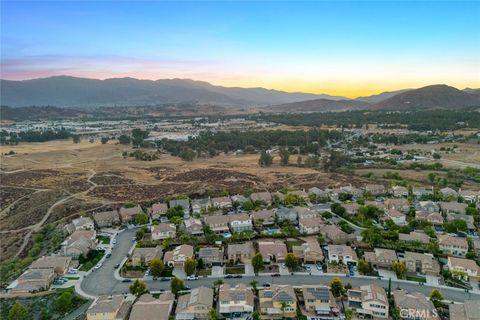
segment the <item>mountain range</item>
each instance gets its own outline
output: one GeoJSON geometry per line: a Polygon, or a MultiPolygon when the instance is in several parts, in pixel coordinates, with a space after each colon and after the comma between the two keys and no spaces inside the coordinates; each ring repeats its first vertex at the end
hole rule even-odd
{"type": "Polygon", "coordinates": [[[125,106],[153,106],[171,103],[207,104],[228,107],[239,107],[244,108],[255,107],[268,112],[311,112],[367,109],[380,110],[431,109],[438,108],[460,108],[480,105],[480,89],[470,89],[461,90],[445,85],[433,85],[415,89],[406,89],[351,99],[345,97],[297,92],[293,93],[261,88],[246,88],[217,86],[206,82],[183,79],[142,80],[131,78],[117,78],[102,80],[81,78],[66,76],[57,76],[53,77],[19,81],[0,80],[1,95],[0,99],[1,105],[13,107],[30,106],[52,106],[73,108],[125,106]]]}

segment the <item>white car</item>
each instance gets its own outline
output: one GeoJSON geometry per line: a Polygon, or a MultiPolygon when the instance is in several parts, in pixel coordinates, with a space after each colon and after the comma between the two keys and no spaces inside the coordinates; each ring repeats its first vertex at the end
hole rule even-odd
{"type": "Polygon", "coordinates": [[[68,271],[69,274],[78,274],[79,270],[75,268],[70,268],[68,271]]]}
{"type": "Polygon", "coordinates": [[[117,239],[113,239],[112,242],[113,245],[115,245],[117,241],[115,240],[117,239]]]}
{"type": "Polygon", "coordinates": [[[103,263],[98,263],[95,267],[95,269],[97,269],[101,268],[102,264],[103,263]]]}
{"type": "Polygon", "coordinates": [[[187,276],[187,280],[197,280],[200,278],[198,276],[192,275],[191,276],[187,276]]]}

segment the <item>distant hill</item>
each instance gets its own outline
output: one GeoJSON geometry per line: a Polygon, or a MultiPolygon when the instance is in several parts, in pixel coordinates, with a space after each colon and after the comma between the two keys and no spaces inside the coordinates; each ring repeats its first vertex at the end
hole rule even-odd
{"type": "Polygon", "coordinates": [[[471,94],[480,95],[480,88],[475,89],[473,88],[465,88],[463,91],[471,94]]]}
{"type": "Polygon", "coordinates": [[[355,100],[370,103],[376,103],[387,99],[404,92],[410,91],[412,89],[401,89],[403,90],[390,91],[382,92],[382,93],[369,96],[361,97],[356,98],[355,100]]]}
{"type": "Polygon", "coordinates": [[[49,106],[39,107],[30,107],[14,108],[7,106],[0,106],[0,118],[3,120],[8,120],[17,121],[49,119],[50,120],[56,119],[75,118],[81,116],[86,116],[86,114],[78,110],[61,108],[49,106]]]}
{"type": "Polygon", "coordinates": [[[395,110],[418,109],[431,109],[442,108],[455,109],[473,106],[480,106],[480,96],[468,93],[446,85],[432,85],[401,93],[379,102],[371,105],[371,109],[380,110],[395,110]]]}
{"type": "Polygon", "coordinates": [[[272,112],[318,112],[337,111],[341,111],[359,109],[367,107],[368,103],[362,101],[348,100],[315,99],[309,100],[278,105],[274,105],[270,106],[264,108],[265,111],[272,112]]]}
{"type": "Polygon", "coordinates": [[[146,80],[140,80],[132,78],[118,78],[101,80],[62,76],[19,81],[0,80],[2,93],[0,101],[2,105],[17,106],[48,105],[60,107],[81,107],[149,105],[156,105],[170,103],[191,102],[205,104],[215,104],[229,106],[260,106],[287,103],[304,100],[320,98],[328,98],[334,100],[345,98],[333,96],[304,93],[291,93],[275,90],[270,90],[262,88],[243,88],[215,86],[205,82],[186,79],[146,80]]]}

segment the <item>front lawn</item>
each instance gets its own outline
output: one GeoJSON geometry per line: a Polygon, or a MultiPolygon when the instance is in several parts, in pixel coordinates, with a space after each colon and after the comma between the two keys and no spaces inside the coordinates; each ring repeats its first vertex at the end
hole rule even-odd
{"type": "Polygon", "coordinates": [[[226,267],[226,269],[225,273],[228,274],[244,274],[245,272],[245,270],[244,266],[240,267],[234,266],[236,267],[226,267]]]}
{"type": "Polygon", "coordinates": [[[105,253],[104,251],[92,250],[87,256],[86,258],[82,257],[80,257],[79,262],[81,264],[80,271],[88,271],[96,265],[97,265],[100,260],[101,260],[105,253]]]}
{"type": "Polygon", "coordinates": [[[104,244],[110,244],[110,237],[108,236],[100,235],[95,239],[97,239],[99,243],[104,244]]]}
{"type": "Polygon", "coordinates": [[[419,276],[407,275],[406,278],[406,280],[413,281],[417,282],[426,283],[426,278],[419,276]]]}

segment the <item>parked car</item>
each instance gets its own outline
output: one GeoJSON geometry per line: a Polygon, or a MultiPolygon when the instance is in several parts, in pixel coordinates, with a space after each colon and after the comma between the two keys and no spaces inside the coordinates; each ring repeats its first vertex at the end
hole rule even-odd
{"type": "Polygon", "coordinates": [[[132,281],[133,280],[129,279],[126,278],[121,281],[125,283],[132,282],[132,281]]]}
{"type": "Polygon", "coordinates": [[[164,281],[170,281],[170,278],[168,277],[163,277],[159,280],[164,281]]]}
{"type": "Polygon", "coordinates": [[[317,263],[316,268],[317,270],[321,272],[322,270],[323,272],[322,266],[318,264],[317,263]]]}
{"type": "Polygon", "coordinates": [[[306,264],[305,268],[307,271],[311,271],[311,267],[307,265],[306,264]]]}
{"type": "Polygon", "coordinates": [[[106,258],[110,258],[112,254],[113,253],[109,252],[106,254],[106,258]]]}
{"type": "Polygon", "coordinates": [[[116,265],[115,263],[114,269],[115,269],[119,268],[120,264],[118,262],[116,265]]]}
{"type": "Polygon", "coordinates": [[[264,282],[263,287],[269,287],[272,286],[268,283],[265,283],[264,282]]]}
{"type": "Polygon", "coordinates": [[[69,274],[78,274],[79,270],[75,268],[70,268],[68,271],[69,274]]]}
{"type": "Polygon", "coordinates": [[[232,277],[234,278],[240,278],[244,277],[240,274],[237,274],[232,277]]]}
{"type": "Polygon", "coordinates": [[[273,275],[272,273],[272,277],[278,277],[282,276],[278,273],[274,273],[273,275]]]}
{"type": "Polygon", "coordinates": [[[198,280],[199,278],[200,277],[193,275],[189,275],[191,276],[187,276],[187,280],[198,280]]]}
{"type": "Polygon", "coordinates": [[[233,278],[233,275],[232,274],[229,274],[225,275],[225,278],[233,278]]]}

